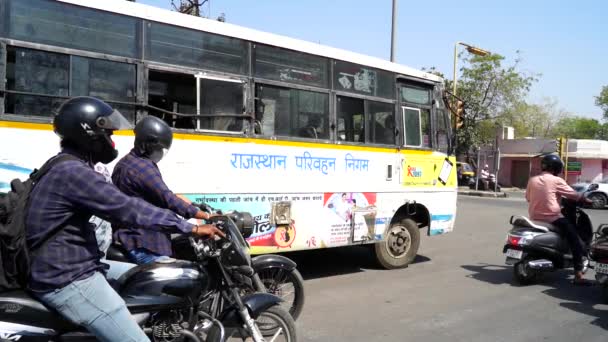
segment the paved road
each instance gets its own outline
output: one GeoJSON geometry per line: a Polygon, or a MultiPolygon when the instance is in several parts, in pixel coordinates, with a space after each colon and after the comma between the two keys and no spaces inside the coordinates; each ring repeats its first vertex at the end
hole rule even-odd
{"type": "MultiPolygon", "coordinates": [[[[508,218],[513,214],[525,214],[526,206],[522,198],[498,199],[463,197],[459,199],[459,212],[455,231],[444,236],[424,237],[416,263],[403,270],[384,271],[377,268],[365,248],[344,248],[294,255],[304,276],[307,295],[306,306],[298,322],[300,341],[454,341],[470,342],[503,341],[507,342],[530,341],[608,341],[608,305],[599,304],[600,289],[573,287],[568,283],[569,272],[559,272],[547,276],[543,284],[521,287],[512,284],[512,269],[505,266],[501,248],[509,227],[508,218]]],[[[608,221],[608,211],[590,211],[594,224],[608,221]]],[[[593,270],[586,275],[591,278],[593,270]]]]}

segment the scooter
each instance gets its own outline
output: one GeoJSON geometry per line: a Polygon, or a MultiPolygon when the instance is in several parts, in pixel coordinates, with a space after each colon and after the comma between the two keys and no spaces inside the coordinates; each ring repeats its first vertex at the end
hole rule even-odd
{"type": "MultiPolygon", "coordinates": [[[[512,227],[507,236],[503,251],[506,256],[506,265],[514,265],[514,280],[521,285],[526,285],[536,282],[543,273],[573,267],[572,257],[568,243],[559,233],[559,229],[551,224],[531,220],[523,216],[512,216],[510,220],[512,227]]],[[[579,208],[579,204],[573,200],[562,199],[562,215],[577,227],[579,236],[583,242],[584,250],[587,251],[593,239],[593,229],[589,216],[579,208]]],[[[588,260],[585,260],[583,272],[588,269],[588,260]]]]}
{"type": "Polygon", "coordinates": [[[593,267],[595,272],[595,278],[597,282],[602,288],[603,303],[608,303],[608,224],[601,224],[595,234],[593,243],[591,244],[590,251],[590,257],[593,263],[593,267]]]}
{"type": "MultiPolygon", "coordinates": [[[[259,293],[242,296],[238,290],[242,280],[252,273],[251,262],[245,243],[235,224],[227,217],[219,217],[216,224],[226,235],[225,239],[204,239],[190,237],[186,238],[196,255],[196,262],[178,261],[139,266],[128,271],[115,284],[111,284],[124,300],[132,315],[153,342],[180,340],[222,342],[228,337],[238,335],[244,339],[250,337],[256,342],[264,342],[267,337],[275,338],[281,334],[284,341],[296,341],[295,323],[289,314],[279,306],[281,299],[268,293],[259,293]]],[[[23,290],[0,293],[0,341],[36,342],[65,341],[97,341],[94,337],[83,328],[68,321],[52,309],[47,307],[23,290]]]]}

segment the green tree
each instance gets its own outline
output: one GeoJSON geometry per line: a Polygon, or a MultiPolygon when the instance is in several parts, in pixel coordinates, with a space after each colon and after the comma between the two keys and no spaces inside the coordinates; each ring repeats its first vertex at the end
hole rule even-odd
{"type": "MultiPolygon", "coordinates": [[[[457,85],[457,95],[465,101],[465,126],[457,132],[457,154],[467,154],[470,148],[490,143],[494,140],[496,123],[500,123],[504,115],[516,112],[517,107],[525,103],[525,99],[533,83],[537,82],[538,74],[529,74],[518,69],[521,60],[519,50],[514,63],[509,66],[503,66],[506,58],[495,53],[484,57],[465,54],[461,54],[462,65],[460,78],[457,85]],[[491,123],[480,124],[487,121],[491,123]]],[[[540,118],[536,124],[540,131],[540,118]]]]}
{"type": "Polygon", "coordinates": [[[601,108],[603,112],[604,119],[608,119],[608,86],[604,86],[601,91],[599,96],[595,97],[595,104],[601,108]]]}
{"type": "Polygon", "coordinates": [[[595,119],[580,117],[566,117],[558,121],[555,126],[554,133],[554,137],[566,137],[574,139],[597,139],[602,138],[605,134],[605,126],[595,119]]]}

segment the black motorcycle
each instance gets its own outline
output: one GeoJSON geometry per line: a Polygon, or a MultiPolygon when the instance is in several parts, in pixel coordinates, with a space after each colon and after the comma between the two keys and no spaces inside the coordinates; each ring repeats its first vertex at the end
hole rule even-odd
{"type": "MultiPolygon", "coordinates": [[[[243,286],[242,290],[246,293],[267,292],[282,298],[281,306],[290,313],[294,320],[298,318],[303,308],[305,299],[304,292],[303,279],[296,267],[296,263],[284,256],[273,254],[255,256],[251,260],[253,271],[249,281],[240,282],[243,286]]],[[[220,215],[209,222],[223,221],[222,217],[228,217],[235,225],[243,238],[249,237],[253,233],[254,223],[251,213],[232,211],[224,214],[205,204],[197,204],[198,207],[207,212],[220,215]]],[[[171,240],[175,258],[182,260],[196,261],[197,256],[190,246],[190,242],[182,236],[177,236],[171,240]]],[[[121,246],[113,243],[108,250],[107,255],[108,260],[130,262],[127,256],[127,251],[121,246]]],[[[243,244],[248,250],[249,244],[243,239],[243,244]]]]}
{"type": "MultiPolygon", "coordinates": [[[[533,221],[526,217],[520,216],[512,216],[510,220],[512,228],[508,233],[506,242],[503,248],[503,252],[506,256],[506,264],[514,266],[514,278],[516,282],[522,285],[530,284],[538,280],[542,273],[573,267],[572,257],[567,240],[561,236],[558,227],[548,223],[533,221]]],[[[587,252],[593,239],[593,228],[589,217],[580,207],[580,203],[562,198],[562,215],[577,227],[579,237],[583,243],[584,251],[587,252]]],[[[585,260],[583,272],[588,269],[588,261],[585,260]]]]}
{"type": "MultiPolygon", "coordinates": [[[[270,294],[260,293],[241,296],[239,292],[240,281],[252,272],[251,261],[241,234],[228,217],[217,221],[217,225],[227,235],[225,240],[187,238],[196,255],[196,262],[178,261],[139,266],[128,271],[113,286],[125,301],[130,312],[152,341],[197,341],[222,342],[229,336],[240,336],[244,339],[250,337],[256,342],[264,342],[266,337],[279,337],[284,341],[296,341],[295,323],[289,314],[279,306],[281,299],[270,294]]],[[[20,290],[0,294],[0,336],[0,340],[17,341],[95,341],[96,339],[84,329],[64,319],[56,312],[20,290]]]]}
{"type": "MultiPolygon", "coordinates": [[[[267,292],[276,295],[284,300],[281,305],[291,314],[294,320],[298,318],[303,308],[305,300],[303,279],[300,273],[296,268],[297,265],[292,260],[281,255],[273,254],[257,255],[252,258],[252,262],[254,273],[251,278],[252,280],[252,286],[248,288],[249,292],[267,292]]],[[[236,224],[241,233],[244,238],[250,237],[253,232],[255,222],[250,214],[246,212],[231,211],[226,213],[236,224]]],[[[188,260],[192,260],[192,254],[187,252],[189,249],[180,247],[179,240],[174,240],[173,248],[176,253],[177,258],[188,260]]],[[[213,214],[223,215],[222,211],[216,209],[205,203],[194,204],[204,211],[213,214]]]]}

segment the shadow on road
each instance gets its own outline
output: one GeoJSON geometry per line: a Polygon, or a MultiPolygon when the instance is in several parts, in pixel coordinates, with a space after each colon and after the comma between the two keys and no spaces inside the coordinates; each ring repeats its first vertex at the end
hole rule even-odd
{"type": "Polygon", "coordinates": [[[495,285],[512,284],[512,267],[504,265],[480,264],[475,265],[462,265],[461,267],[466,270],[470,271],[475,273],[466,276],[468,277],[495,285]]]}
{"type": "MultiPolygon", "coordinates": [[[[601,290],[600,286],[583,287],[579,286],[574,286],[570,283],[571,273],[569,270],[563,270],[545,274],[537,284],[548,288],[540,292],[562,301],[558,304],[562,307],[596,318],[590,323],[608,331],[608,309],[598,308],[598,304],[602,304],[601,290]]],[[[508,284],[513,286],[517,286],[513,280],[513,267],[505,265],[481,264],[475,265],[462,265],[463,270],[464,269],[475,273],[466,276],[468,277],[494,285],[499,285],[508,284]]]]}
{"type": "MultiPolygon", "coordinates": [[[[333,276],[363,272],[366,270],[378,270],[382,269],[376,262],[372,247],[368,246],[351,246],[347,247],[332,248],[308,251],[291,252],[282,254],[297,263],[297,268],[300,272],[305,280],[329,277],[333,276]]],[[[420,263],[430,261],[430,258],[420,255],[418,255],[412,264],[420,263]]]]}
{"type": "Polygon", "coordinates": [[[598,304],[602,303],[601,286],[583,287],[572,286],[567,279],[563,279],[558,285],[541,292],[563,301],[559,305],[562,307],[596,318],[590,323],[608,331],[608,309],[602,308],[598,304]]]}

